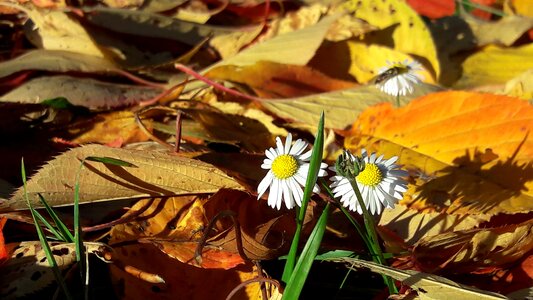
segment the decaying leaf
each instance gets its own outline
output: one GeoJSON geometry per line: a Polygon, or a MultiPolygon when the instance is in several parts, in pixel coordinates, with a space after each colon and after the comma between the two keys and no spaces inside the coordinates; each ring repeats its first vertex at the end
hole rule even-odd
{"type": "Polygon", "coordinates": [[[294,229],[292,217],[286,212],[281,213],[268,209],[265,202],[258,203],[255,198],[246,193],[233,190],[224,189],[209,198],[196,198],[188,196],[176,197],[165,200],[143,200],[137,203],[124,217],[131,215],[142,208],[147,209],[130,222],[114,226],[111,232],[112,244],[128,241],[138,240],[144,243],[152,243],[169,256],[182,262],[203,268],[216,268],[231,269],[249,259],[272,259],[287,249],[289,242],[287,238],[294,229]],[[217,219],[202,251],[201,262],[196,261],[195,252],[207,226],[219,213],[223,215],[217,219]],[[239,222],[237,226],[232,220],[239,222]],[[246,257],[241,257],[241,253],[246,257]]]}
{"type": "Polygon", "coordinates": [[[108,60],[103,58],[74,52],[59,50],[48,50],[40,49],[30,51],[15,58],[0,63],[0,77],[5,77],[21,71],[36,70],[41,70],[55,72],[66,72],[70,71],[74,72],[97,73],[112,72],[117,70],[115,64],[108,60]]]}
{"type": "Polygon", "coordinates": [[[0,97],[0,101],[8,102],[29,103],[40,103],[45,100],[63,97],[67,99],[73,105],[86,107],[92,109],[100,109],[129,106],[138,103],[142,101],[151,99],[159,94],[161,90],[149,87],[110,83],[87,78],[80,78],[61,75],[59,76],[39,77],[26,82],[0,97]]]}
{"type": "Polygon", "coordinates": [[[530,69],[510,80],[506,83],[504,93],[509,96],[522,98],[523,99],[533,99],[533,69],[530,69]]]}
{"type": "MultiPolygon", "coordinates": [[[[76,137],[71,142],[78,144],[97,143],[106,144],[118,141],[121,145],[131,143],[148,141],[149,137],[144,132],[140,130],[139,126],[135,121],[134,113],[130,111],[120,111],[104,114],[100,114],[88,120],[81,121],[69,126],[69,134],[76,137]]],[[[144,125],[149,131],[152,128],[150,120],[143,120],[144,125]]]]}
{"type": "MultiPolygon", "coordinates": [[[[329,128],[340,129],[344,129],[356,119],[359,113],[365,110],[366,108],[381,102],[396,102],[395,97],[390,96],[382,92],[374,86],[362,86],[357,88],[342,90],[297,98],[283,99],[263,100],[260,104],[273,113],[282,118],[305,124],[315,128],[323,110],[326,116],[325,126],[329,128]]],[[[435,86],[421,84],[416,87],[414,94],[407,97],[402,97],[400,101],[403,105],[415,97],[441,89],[435,86]]]]}
{"type": "Polygon", "coordinates": [[[446,278],[430,274],[408,270],[401,270],[381,265],[373,262],[361,260],[356,258],[345,258],[337,261],[346,263],[351,268],[367,268],[374,272],[391,277],[402,282],[403,285],[409,286],[416,290],[421,300],[428,300],[450,298],[469,300],[490,299],[507,299],[502,295],[477,289],[464,285],[459,284],[446,278]]]}
{"type": "MultiPolygon", "coordinates": [[[[24,296],[30,295],[46,287],[55,281],[55,277],[50,266],[45,253],[39,241],[13,243],[7,245],[10,258],[4,264],[0,265],[0,271],[2,275],[0,278],[0,296],[4,299],[19,299],[24,296]]],[[[65,270],[76,262],[75,244],[55,243],[50,243],[50,247],[60,270],[65,270]]],[[[100,256],[100,248],[107,248],[106,244],[99,243],[84,243],[88,253],[94,253],[100,256]]]]}
{"type": "Polygon", "coordinates": [[[265,98],[282,98],[299,97],[307,95],[326,92],[354,87],[355,83],[334,79],[329,77],[306,66],[301,66],[286,64],[281,64],[265,61],[260,61],[252,65],[242,67],[227,65],[218,67],[209,71],[205,76],[210,78],[246,84],[254,90],[258,96],[265,98]]]}
{"type": "Polygon", "coordinates": [[[467,231],[457,231],[424,238],[415,245],[413,252],[413,256],[416,260],[415,264],[424,270],[433,272],[444,269],[456,273],[463,273],[476,271],[488,267],[498,267],[505,266],[521,258],[527,253],[533,249],[533,235],[532,231],[533,221],[530,220],[520,224],[494,228],[466,230],[467,231]]]}
{"type": "MultiPolygon", "coordinates": [[[[383,228],[392,232],[404,242],[406,246],[412,246],[422,238],[448,232],[471,229],[476,227],[481,223],[489,220],[489,216],[477,215],[473,216],[469,215],[461,215],[433,212],[422,212],[414,209],[410,209],[403,205],[397,205],[392,209],[385,209],[382,214],[379,223],[383,228]]],[[[389,244],[395,244],[398,242],[393,240],[388,240],[389,244]]],[[[381,235],[386,237],[386,234],[381,235]]]]}
{"type": "MultiPolygon", "coordinates": [[[[51,206],[72,205],[74,197],[74,189],[81,160],[91,156],[115,158],[130,163],[132,167],[124,167],[96,162],[86,161],[79,177],[80,191],[80,203],[148,197],[170,196],[194,194],[213,193],[222,188],[243,189],[240,185],[231,178],[211,165],[203,162],[180,156],[162,152],[119,149],[96,145],[90,145],[71,150],[57,157],[46,165],[28,181],[27,188],[29,197],[35,207],[42,207],[37,194],[42,195],[51,206]]],[[[27,209],[27,205],[23,195],[23,190],[19,189],[8,202],[0,204],[0,211],[7,211],[27,209]]]]}
{"type": "MultiPolygon", "coordinates": [[[[246,280],[255,278],[257,273],[251,264],[243,265],[231,270],[215,269],[204,269],[182,263],[176,260],[169,259],[167,255],[158,250],[155,246],[148,244],[134,244],[116,248],[117,258],[125,264],[133,266],[143,271],[157,274],[164,279],[166,283],[156,284],[151,284],[122,271],[111,264],[111,275],[114,282],[115,293],[123,299],[139,300],[144,299],[175,299],[177,294],[182,299],[217,299],[226,297],[234,287],[246,280]]],[[[258,299],[259,284],[248,285],[248,286],[237,294],[233,299],[258,299]]]]}
{"type": "Polygon", "coordinates": [[[533,109],[529,103],[520,99],[488,94],[461,92],[441,92],[418,98],[403,108],[395,109],[386,104],[372,108],[364,112],[354,124],[352,134],[345,139],[345,146],[357,153],[363,147],[383,154],[387,157],[400,156],[399,162],[410,170],[417,183],[409,186],[409,190],[404,196],[403,203],[415,209],[460,214],[493,215],[503,212],[511,214],[528,212],[533,210],[532,192],[533,188],[531,156],[533,156],[533,137],[528,133],[532,131],[533,109]]]}

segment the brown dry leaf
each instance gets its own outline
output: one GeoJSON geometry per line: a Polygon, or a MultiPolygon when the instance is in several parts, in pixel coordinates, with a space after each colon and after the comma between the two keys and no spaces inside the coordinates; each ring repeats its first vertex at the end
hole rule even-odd
{"type": "MultiPolygon", "coordinates": [[[[215,193],[221,188],[243,189],[237,182],[216,168],[211,165],[200,161],[163,152],[119,149],[96,145],[90,145],[70,150],[51,161],[40,170],[28,181],[27,188],[29,198],[35,207],[42,207],[37,195],[41,194],[51,206],[71,205],[74,198],[74,189],[81,160],[91,156],[115,158],[129,163],[133,166],[120,166],[95,162],[87,161],[79,176],[80,192],[80,203],[149,197],[171,196],[210,193],[215,193]]],[[[27,209],[27,203],[23,196],[23,189],[19,189],[8,202],[0,204],[0,211],[4,212],[14,210],[27,209]]]]}
{"type": "MultiPolygon", "coordinates": [[[[171,259],[151,244],[137,244],[116,248],[116,258],[126,265],[130,265],[146,272],[157,274],[166,281],[161,284],[151,284],[133,276],[111,265],[111,275],[115,284],[115,293],[122,299],[134,300],[159,299],[175,300],[177,294],[182,299],[218,299],[226,297],[230,291],[242,282],[256,277],[257,270],[250,264],[242,265],[231,270],[213,269],[202,269],[171,259]]],[[[259,284],[251,284],[236,294],[232,299],[258,299],[259,289],[259,284]]]]}
{"type": "Polygon", "coordinates": [[[90,73],[96,73],[113,72],[118,71],[114,63],[104,58],[66,51],[58,50],[49,50],[40,49],[29,51],[13,59],[0,62],[0,77],[5,77],[18,72],[32,70],[44,70],[54,72],[66,72],[70,71],[90,73]]]}
{"type": "Polygon", "coordinates": [[[262,26],[255,26],[251,27],[247,27],[243,28],[239,31],[221,35],[216,36],[209,40],[209,45],[212,47],[218,52],[222,59],[225,59],[235,55],[244,47],[252,42],[261,32],[263,28],[262,26]]]}
{"type": "MultiPolygon", "coordinates": [[[[55,282],[55,276],[51,269],[44,250],[41,245],[40,241],[31,241],[29,242],[13,243],[6,245],[8,250],[10,259],[6,261],[0,267],[0,294],[3,299],[18,299],[36,292],[55,282]]],[[[49,242],[50,246],[58,267],[61,270],[65,270],[76,262],[75,244],[70,244],[54,242],[49,242]]],[[[84,243],[88,253],[93,253],[99,255],[100,249],[107,247],[104,243],[84,243]]]]}
{"type": "Polygon", "coordinates": [[[110,83],[87,78],[80,78],[60,75],[62,76],[48,76],[36,78],[22,84],[0,97],[0,101],[7,102],[32,103],[40,103],[45,100],[63,97],[67,99],[73,105],[86,107],[90,109],[99,109],[130,106],[144,100],[149,100],[161,93],[161,90],[149,87],[110,83]]]}
{"type": "Polygon", "coordinates": [[[267,128],[261,122],[244,116],[227,114],[211,110],[203,109],[184,109],[185,112],[197,122],[201,124],[203,128],[207,131],[207,135],[218,141],[223,141],[235,144],[239,144],[243,150],[253,152],[262,152],[267,148],[274,144],[274,138],[267,128]]]}
{"type": "Polygon", "coordinates": [[[391,105],[385,104],[371,108],[364,112],[354,124],[352,132],[345,140],[345,146],[353,150],[363,148],[378,152],[386,157],[400,156],[399,162],[410,171],[415,183],[410,185],[402,203],[419,210],[443,212],[454,214],[494,215],[503,212],[511,214],[533,211],[533,176],[531,158],[533,154],[533,137],[528,133],[532,131],[533,109],[529,103],[520,99],[488,94],[461,92],[456,91],[436,93],[416,99],[403,108],[393,109],[391,105]]]}
{"type": "Polygon", "coordinates": [[[222,217],[217,221],[202,253],[202,260],[200,264],[195,261],[194,252],[209,222],[222,211],[235,213],[235,218],[239,223],[241,244],[245,255],[250,259],[272,259],[287,249],[289,242],[285,235],[289,236],[294,229],[293,218],[286,212],[280,213],[267,208],[265,201],[258,202],[255,198],[246,193],[233,190],[223,189],[208,199],[194,199],[190,197],[177,197],[166,200],[145,200],[138,202],[126,216],[149,204],[149,208],[129,223],[114,226],[111,232],[113,244],[125,241],[140,240],[144,243],[152,243],[168,255],[182,262],[205,268],[220,268],[229,269],[244,262],[239,253],[235,227],[230,217],[222,217]]]}
{"type": "Polygon", "coordinates": [[[478,46],[484,46],[490,44],[509,46],[511,45],[525,33],[533,27],[533,18],[520,16],[507,16],[495,22],[490,22],[465,14],[464,19],[469,25],[476,39],[478,46]]]}
{"type": "MultiPolygon", "coordinates": [[[[422,238],[448,232],[471,229],[476,227],[481,223],[490,219],[490,217],[481,215],[460,215],[432,212],[423,212],[413,209],[409,209],[403,205],[397,205],[392,209],[385,209],[382,214],[379,223],[380,229],[392,232],[396,238],[402,239],[402,245],[412,246],[422,238]]],[[[386,233],[382,235],[390,246],[394,246],[398,242],[389,237],[386,233]]]]}
{"type": "Polygon", "coordinates": [[[299,97],[307,95],[355,87],[355,83],[331,78],[309,67],[263,61],[259,61],[252,65],[242,67],[229,65],[218,67],[210,70],[205,76],[214,79],[225,80],[245,84],[252,88],[258,96],[265,98],[282,98],[299,97]]]}
{"type": "MultiPolygon", "coordinates": [[[[68,128],[69,133],[76,137],[71,141],[76,144],[97,143],[106,144],[118,141],[122,144],[128,144],[136,142],[141,142],[148,141],[149,137],[142,131],[136,123],[134,113],[130,111],[118,111],[105,114],[100,114],[91,119],[76,123],[68,128]]],[[[151,120],[143,120],[143,123],[146,128],[151,131],[151,120]]]]}
{"type": "Polygon", "coordinates": [[[532,233],[533,219],[520,224],[495,228],[479,229],[452,232],[424,238],[417,243],[413,250],[413,257],[416,261],[417,265],[424,270],[432,272],[444,269],[456,273],[461,273],[478,271],[487,267],[498,267],[505,266],[521,258],[527,253],[533,249],[533,238],[532,233]]]}
{"type": "Polygon", "coordinates": [[[336,261],[340,262],[345,262],[349,268],[367,268],[374,272],[392,277],[397,280],[401,281],[402,285],[412,287],[418,294],[419,299],[424,300],[455,299],[468,300],[486,300],[507,299],[502,295],[481,290],[468,286],[457,283],[446,278],[430,274],[409,270],[402,270],[355,258],[344,258],[336,261]]]}

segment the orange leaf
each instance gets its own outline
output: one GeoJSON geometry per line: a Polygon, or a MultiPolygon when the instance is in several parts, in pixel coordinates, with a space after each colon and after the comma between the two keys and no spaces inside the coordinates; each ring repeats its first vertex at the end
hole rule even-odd
{"type": "Polygon", "coordinates": [[[464,213],[493,215],[502,212],[510,214],[533,211],[533,174],[531,158],[533,154],[533,137],[530,133],[533,129],[533,109],[528,102],[515,98],[486,94],[453,91],[431,94],[414,100],[404,107],[394,110],[390,104],[384,104],[365,111],[354,124],[352,132],[345,140],[345,146],[352,149],[365,147],[379,152],[388,157],[395,155],[400,156],[400,163],[410,170],[415,184],[410,185],[409,190],[405,195],[403,203],[418,209],[460,214],[464,213]]]}

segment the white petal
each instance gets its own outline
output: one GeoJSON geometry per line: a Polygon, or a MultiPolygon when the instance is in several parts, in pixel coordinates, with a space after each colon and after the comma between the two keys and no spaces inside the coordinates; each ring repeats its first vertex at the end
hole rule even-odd
{"type": "Polygon", "coordinates": [[[290,149],[292,144],[292,134],[290,133],[289,132],[285,141],[284,155],[285,154],[286,154],[290,153],[290,149]]]}
{"type": "Polygon", "coordinates": [[[304,151],[307,146],[307,143],[300,139],[298,139],[295,143],[291,149],[289,153],[290,154],[297,156],[298,156],[304,151]]]}
{"type": "Polygon", "coordinates": [[[293,192],[294,199],[297,205],[300,206],[303,198],[303,191],[294,178],[290,178],[289,180],[288,178],[289,186],[293,192]]]}
{"type": "Polygon", "coordinates": [[[294,201],[292,195],[292,193],[287,180],[282,180],[281,183],[283,192],[283,196],[285,203],[285,204],[288,209],[292,209],[294,206],[294,201]]]}
{"type": "Polygon", "coordinates": [[[310,159],[312,152],[312,150],[310,150],[306,152],[305,153],[300,155],[298,158],[303,161],[308,161],[310,159]]]}
{"type": "Polygon", "coordinates": [[[258,199],[263,195],[270,185],[273,179],[273,175],[271,171],[269,171],[265,176],[260,183],[258,187],[258,199]]]}
{"type": "Polygon", "coordinates": [[[280,189],[279,185],[279,181],[277,178],[273,178],[273,180],[270,189],[268,199],[268,205],[274,208],[278,207],[277,206],[278,200],[277,196],[280,189]]]}
{"type": "Polygon", "coordinates": [[[277,156],[275,150],[272,148],[265,150],[265,154],[270,160],[274,160],[276,157],[277,156]]]}
{"type": "Polygon", "coordinates": [[[278,155],[281,155],[285,154],[284,151],[284,147],[282,142],[280,138],[278,137],[276,137],[276,141],[277,149],[276,148],[278,155]]]}

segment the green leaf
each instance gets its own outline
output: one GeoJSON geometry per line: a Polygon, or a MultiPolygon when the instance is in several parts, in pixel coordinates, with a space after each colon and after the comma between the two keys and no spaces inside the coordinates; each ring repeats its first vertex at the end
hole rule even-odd
{"type": "Polygon", "coordinates": [[[312,265],[314,261],[323,237],[327,223],[330,206],[329,202],[324,209],[307,242],[292,274],[283,295],[282,299],[298,299],[312,265]]]}
{"type": "Polygon", "coordinates": [[[284,269],[282,277],[282,281],[287,282],[291,277],[296,259],[298,247],[307,205],[312,194],[313,188],[317,180],[318,174],[322,160],[323,153],[324,133],[324,114],[323,112],[318,123],[318,129],[310,160],[310,164],[302,201],[302,205],[298,213],[296,226],[296,229],[284,269]]]}

